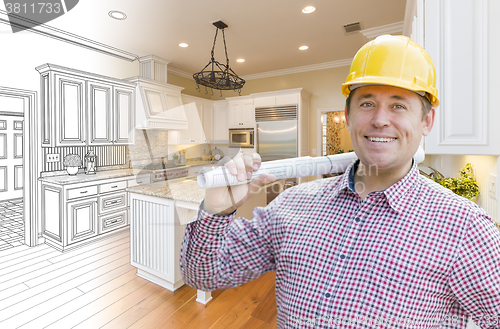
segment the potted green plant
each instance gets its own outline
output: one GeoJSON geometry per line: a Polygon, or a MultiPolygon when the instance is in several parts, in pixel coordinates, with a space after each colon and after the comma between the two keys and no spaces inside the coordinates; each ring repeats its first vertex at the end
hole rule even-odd
{"type": "Polygon", "coordinates": [[[463,169],[459,171],[459,177],[457,178],[450,177],[446,178],[440,174],[436,171],[434,171],[440,175],[432,176],[431,178],[438,183],[454,192],[454,193],[464,197],[472,201],[479,193],[479,189],[476,181],[473,174],[473,168],[471,164],[467,163],[463,169]]]}
{"type": "Polygon", "coordinates": [[[70,175],[76,175],[78,172],[80,166],[82,166],[82,160],[80,156],[76,154],[69,154],[64,157],[63,164],[66,168],[67,173],[70,175]]]}

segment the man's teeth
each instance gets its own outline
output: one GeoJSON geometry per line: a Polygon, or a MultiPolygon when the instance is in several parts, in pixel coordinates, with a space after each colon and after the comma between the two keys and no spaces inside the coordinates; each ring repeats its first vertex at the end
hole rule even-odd
{"type": "Polygon", "coordinates": [[[375,142],[389,142],[394,140],[397,138],[388,138],[372,137],[367,137],[370,141],[375,142]]]}

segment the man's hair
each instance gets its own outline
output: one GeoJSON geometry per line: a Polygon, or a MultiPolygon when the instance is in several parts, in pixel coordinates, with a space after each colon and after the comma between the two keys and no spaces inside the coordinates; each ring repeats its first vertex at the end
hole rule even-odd
{"type": "MultiPolygon", "coordinates": [[[[422,120],[426,117],[430,110],[431,110],[432,106],[429,100],[424,96],[417,94],[420,98],[422,105],[423,112],[422,119],[422,120]]],[[[356,92],[356,89],[355,89],[351,91],[346,99],[346,110],[348,116],[350,112],[350,104],[352,95],[356,92]]]]}

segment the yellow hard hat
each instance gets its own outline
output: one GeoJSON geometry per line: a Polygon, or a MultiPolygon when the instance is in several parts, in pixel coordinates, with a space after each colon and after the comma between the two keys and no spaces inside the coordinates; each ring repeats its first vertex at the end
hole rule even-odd
{"type": "Polygon", "coordinates": [[[342,92],[347,98],[351,90],[351,86],[361,84],[380,84],[398,87],[410,90],[419,93],[425,93],[425,96],[435,108],[439,105],[438,94],[436,87],[436,76],[434,64],[429,54],[420,46],[405,36],[399,36],[383,35],[367,43],[358,51],[353,60],[346,81],[342,86],[342,92]]]}

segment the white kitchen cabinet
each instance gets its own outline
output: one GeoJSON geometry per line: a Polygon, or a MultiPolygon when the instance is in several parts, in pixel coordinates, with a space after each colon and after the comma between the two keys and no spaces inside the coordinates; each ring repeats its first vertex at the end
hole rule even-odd
{"type": "Polygon", "coordinates": [[[97,81],[88,81],[88,94],[89,106],[88,110],[89,134],[89,145],[116,145],[133,144],[134,140],[134,106],[133,108],[135,93],[134,88],[119,87],[97,81]]]}
{"type": "Polygon", "coordinates": [[[67,236],[68,240],[67,243],[68,245],[97,236],[98,232],[97,223],[97,197],[92,198],[87,198],[67,203],[67,209],[68,219],[67,217],[68,227],[67,236]]]}
{"type": "Polygon", "coordinates": [[[61,251],[76,248],[91,241],[100,239],[120,231],[128,225],[128,215],[129,209],[127,188],[129,184],[132,186],[150,183],[150,175],[143,175],[136,177],[127,176],[111,179],[104,179],[79,183],[65,184],[58,183],[57,178],[52,179],[49,177],[42,180],[42,198],[41,202],[42,216],[42,234],[45,238],[45,243],[61,251]]]}
{"type": "Polygon", "coordinates": [[[36,68],[41,76],[41,142],[43,147],[70,146],[129,144],[134,143],[135,89],[135,84],[112,78],[50,64],[45,64],[36,68]]]}
{"type": "Polygon", "coordinates": [[[113,121],[112,116],[113,108],[112,110],[113,98],[113,85],[108,84],[97,81],[89,81],[88,86],[88,94],[87,98],[89,101],[89,109],[88,113],[89,117],[89,144],[94,145],[110,145],[113,141],[113,134],[112,125],[113,121]]]}
{"type": "Polygon", "coordinates": [[[114,90],[113,122],[113,144],[117,145],[134,144],[135,110],[135,91],[133,87],[114,86],[113,90],[114,90]]]}
{"type": "MultiPolygon", "coordinates": [[[[425,154],[459,154],[500,155],[500,130],[496,127],[500,120],[500,113],[496,108],[495,96],[500,87],[497,76],[500,71],[500,65],[494,59],[500,57],[500,47],[498,43],[500,24],[497,19],[500,9],[499,1],[489,0],[462,0],[458,6],[453,0],[438,0],[434,1],[418,1],[417,13],[423,12],[424,22],[423,45],[433,59],[436,68],[438,95],[441,104],[436,110],[434,126],[430,134],[425,139],[425,154]]],[[[417,29],[413,34],[418,39],[422,37],[417,29]]]]}
{"type": "Polygon", "coordinates": [[[51,77],[54,82],[50,85],[44,98],[49,98],[54,108],[48,113],[49,117],[45,117],[41,120],[48,120],[48,124],[52,126],[46,130],[56,133],[48,138],[53,145],[62,146],[81,146],[86,145],[86,102],[85,91],[86,83],[85,79],[65,74],[53,74],[51,77]]]}
{"type": "Polygon", "coordinates": [[[236,97],[227,98],[229,102],[229,110],[228,114],[229,122],[229,128],[253,128],[255,124],[254,106],[252,97],[242,96],[236,97]]]}
{"type": "Polygon", "coordinates": [[[223,143],[227,144],[229,140],[229,135],[228,128],[229,130],[228,119],[228,101],[224,100],[219,101],[215,101],[213,104],[213,119],[214,117],[213,126],[213,141],[216,143],[223,143]]]}

